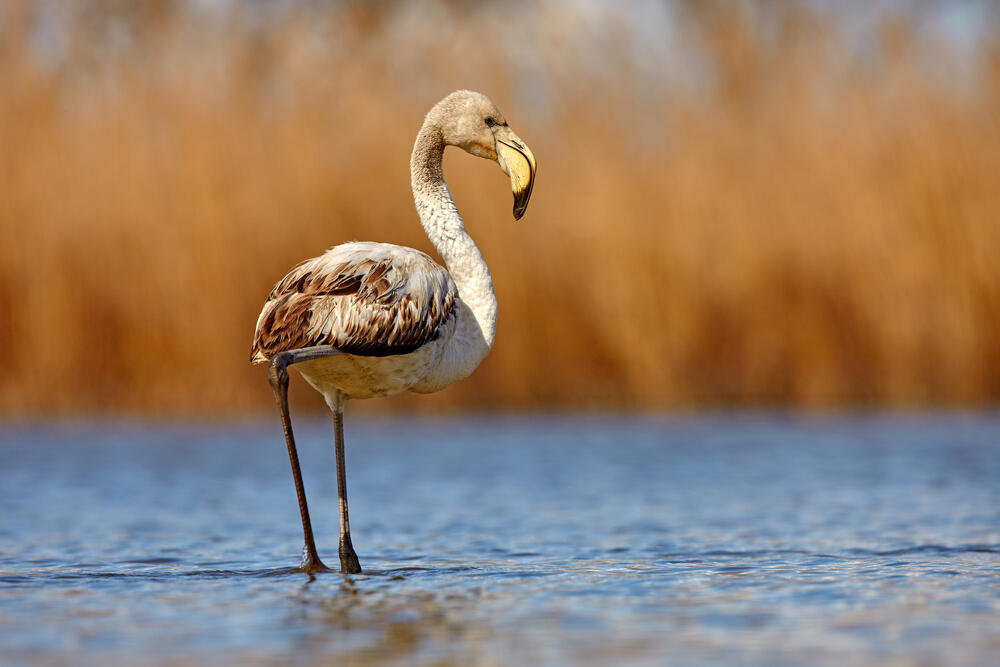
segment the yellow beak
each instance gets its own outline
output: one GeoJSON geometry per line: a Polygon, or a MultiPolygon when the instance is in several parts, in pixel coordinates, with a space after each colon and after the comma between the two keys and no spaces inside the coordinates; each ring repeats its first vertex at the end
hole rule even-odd
{"type": "Polygon", "coordinates": [[[536,162],[532,153],[525,143],[507,126],[494,128],[496,143],[497,161],[504,173],[509,176],[514,197],[513,215],[516,220],[522,217],[527,207],[531,194],[536,172],[536,162]]]}

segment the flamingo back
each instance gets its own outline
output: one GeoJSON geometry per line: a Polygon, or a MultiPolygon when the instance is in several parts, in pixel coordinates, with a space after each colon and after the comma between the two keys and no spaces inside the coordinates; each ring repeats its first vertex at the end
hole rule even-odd
{"type": "Polygon", "coordinates": [[[378,357],[407,354],[438,338],[455,315],[458,291],[448,272],[424,253],[408,247],[372,242],[351,242],[334,247],[318,257],[303,262],[291,270],[272,290],[259,316],[251,350],[251,361],[261,364],[278,352],[319,345],[330,345],[347,354],[378,357]]]}

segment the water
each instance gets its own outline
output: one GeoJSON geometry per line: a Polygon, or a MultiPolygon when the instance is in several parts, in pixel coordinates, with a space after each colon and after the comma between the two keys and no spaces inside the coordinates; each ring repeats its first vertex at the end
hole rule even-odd
{"type": "MultiPolygon", "coordinates": [[[[721,662],[747,664],[987,664],[1000,654],[1000,417],[994,415],[804,418],[771,415],[656,418],[570,416],[368,420],[348,417],[348,475],[353,537],[365,575],[296,573],[302,536],[286,454],[277,420],[233,426],[165,426],[85,424],[0,428],[0,654],[7,663],[138,664],[163,662],[481,664],[644,664],[721,662]]],[[[337,511],[332,429],[326,421],[298,421],[299,447],[320,553],[336,565],[337,511]]]]}

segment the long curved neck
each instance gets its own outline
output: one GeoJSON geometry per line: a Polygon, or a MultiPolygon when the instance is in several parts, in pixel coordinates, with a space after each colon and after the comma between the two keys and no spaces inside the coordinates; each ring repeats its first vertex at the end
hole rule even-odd
{"type": "Polygon", "coordinates": [[[429,116],[418,134],[411,158],[411,182],[417,211],[426,234],[443,259],[458,289],[461,300],[474,318],[474,327],[469,330],[473,322],[462,322],[462,312],[456,336],[478,338],[467,342],[475,349],[469,350],[469,373],[481,361],[493,344],[497,318],[497,303],[490,272],[479,250],[467,232],[443,176],[442,161],[445,146],[439,127],[429,116]]]}

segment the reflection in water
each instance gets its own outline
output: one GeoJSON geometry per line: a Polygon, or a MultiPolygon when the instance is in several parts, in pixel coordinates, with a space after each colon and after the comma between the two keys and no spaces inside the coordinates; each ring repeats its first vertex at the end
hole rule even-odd
{"type": "MultiPolygon", "coordinates": [[[[1000,609],[1000,422],[991,416],[807,421],[742,417],[677,420],[639,419],[501,419],[356,424],[350,452],[354,543],[368,569],[362,576],[306,575],[295,570],[301,535],[280,432],[259,428],[150,428],[92,425],[69,430],[7,429],[0,437],[0,647],[11,660],[50,662],[218,661],[467,664],[705,661],[781,663],[985,662],[1000,640],[995,620],[1000,609]]],[[[301,429],[301,450],[320,552],[335,556],[337,531],[335,474],[324,421],[301,429]]]]}
{"type": "MultiPolygon", "coordinates": [[[[304,639],[305,651],[310,655],[334,655],[350,662],[364,661],[411,660],[422,656],[430,660],[436,655],[462,662],[476,662],[477,648],[483,646],[489,638],[489,626],[471,620],[476,595],[442,594],[425,590],[396,593],[390,585],[376,590],[360,588],[354,581],[348,580],[339,586],[338,595],[324,595],[303,601],[308,610],[307,619],[310,630],[304,639]]],[[[302,620],[293,615],[285,622],[294,623],[302,620]]]]}

